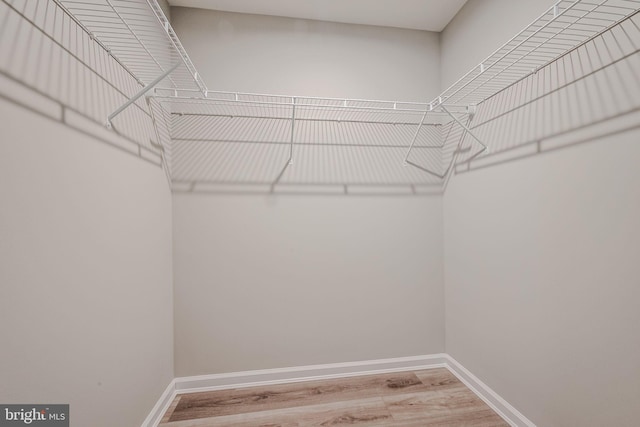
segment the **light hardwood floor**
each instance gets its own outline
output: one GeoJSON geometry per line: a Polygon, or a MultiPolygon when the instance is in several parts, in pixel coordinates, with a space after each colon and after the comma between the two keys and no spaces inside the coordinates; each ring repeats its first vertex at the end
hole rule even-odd
{"type": "Polygon", "coordinates": [[[448,426],[503,427],[509,425],[445,368],[427,370],[278,385],[187,394],[177,396],[163,418],[160,427],[219,427],[224,426],[257,427],[344,426],[348,425],[401,427],[448,426]]]}

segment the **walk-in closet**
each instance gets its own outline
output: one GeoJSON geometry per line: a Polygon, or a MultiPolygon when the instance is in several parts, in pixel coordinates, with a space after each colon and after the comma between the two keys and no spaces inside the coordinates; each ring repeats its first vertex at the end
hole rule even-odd
{"type": "Polygon", "coordinates": [[[0,425],[96,427],[441,426],[635,427],[640,419],[640,0],[0,0],[0,425]]]}

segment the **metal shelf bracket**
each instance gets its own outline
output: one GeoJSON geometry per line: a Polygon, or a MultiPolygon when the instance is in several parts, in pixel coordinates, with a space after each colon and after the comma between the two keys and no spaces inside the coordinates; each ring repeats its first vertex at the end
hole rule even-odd
{"type": "MultiPolygon", "coordinates": [[[[411,143],[407,152],[404,161],[404,163],[405,167],[408,163],[408,160],[411,152],[416,142],[422,127],[424,123],[428,113],[430,110],[426,110],[423,115],[419,124],[415,132],[411,143]]],[[[430,104],[430,109],[431,109],[432,106],[430,104]]]]}
{"type": "Polygon", "coordinates": [[[292,165],[293,163],[293,155],[294,133],[295,129],[296,107],[296,97],[292,98],[292,105],[291,128],[291,134],[290,139],[289,152],[288,165],[292,165]]]}
{"type": "Polygon", "coordinates": [[[467,133],[474,139],[482,146],[482,150],[479,152],[481,153],[487,150],[487,145],[479,138],[463,123],[443,105],[440,105],[440,108],[450,116],[457,124],[463,128],[466,133],[467,133]]]}
{"type": "Polygon", "coordinates": [[[181,63],[176,63],[157,78],[152,82],[144,87],[137,93],[133,96],[125,103],[111,114],[107,117],[106,127],[110,129],[113,127],[112,122],[114,118],[144,95],[152,89],[171,74],[181,63]]]}

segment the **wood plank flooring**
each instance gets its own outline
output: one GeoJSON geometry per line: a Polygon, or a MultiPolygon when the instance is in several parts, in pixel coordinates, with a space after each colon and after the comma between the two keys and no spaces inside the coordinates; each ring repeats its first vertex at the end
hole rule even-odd
{"type": "Polygon", "coordinates": [[[471,426],[482,427],[508,427],[507,423],[445,368],[426,370],[277,385],[178,395],[163,417],[159,427],[277,427],[342,426],[353,425],[365,427],[471,426]]]}

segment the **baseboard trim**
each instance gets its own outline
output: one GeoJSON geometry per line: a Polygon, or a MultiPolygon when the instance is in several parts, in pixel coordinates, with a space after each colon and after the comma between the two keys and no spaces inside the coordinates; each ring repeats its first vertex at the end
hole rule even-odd
{"type": "Polygon", "coordinates": [[[531,421],[449,355],[444,353],[430,355],[317,365],[216,374],[175,378],[169,385],[141,427],[157,427],[166,411],[177,395],[187,393],[270,385],[376,374],[445,367],[507,422],[514,427],[537,427],[531,421]]]}
{"type": "Polygon", "coordinates": [[[161,421],[163,416],[166,412],[176,396],[175,379],[169,383],[169,384],[158,400],[149,414],[140,427],[157,427],[161,421]]]}
{"type": "Polygon", "coordinates": [[[175,378],[176,394],[188,393],[196,391],[210,391],[231,388],[238,388],[327,379],[374,374],[440,367],[445,367],[447,360],[446,355],[442,354],[365,361],[327,364],[240,372],[175,378]]]}
{"type": "Polygon", "coordinates": [[[458,362],[454,358],[447,354],[447,368],[462,382],[507,422],[512,426],[517,427],[536,427],[534,423],[527,418],[520,412],[503,398],[458,362]]]}

